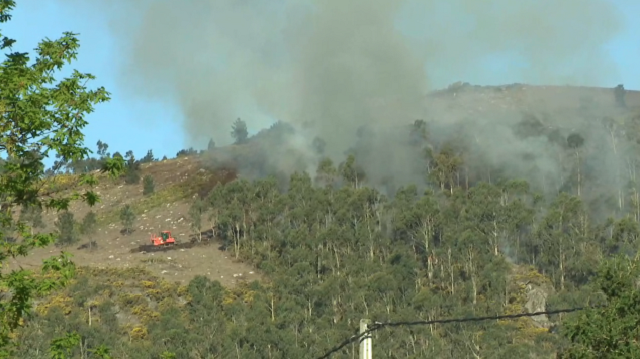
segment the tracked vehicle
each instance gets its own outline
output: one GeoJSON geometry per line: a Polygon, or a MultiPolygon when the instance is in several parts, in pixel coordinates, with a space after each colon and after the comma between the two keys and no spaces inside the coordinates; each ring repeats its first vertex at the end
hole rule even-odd
{"type": "Polygon", "coordinates": [[[205,245],[209,245],[211,241],[196,242],[194,239],[188,242],[178,242],[172,235],[170,231],[163,231],[157,236],[152,234],[150,240],[150,244],[142,245],[136,248],[131,249],[130,253],[148,252],[161,251],[163,252],[171,250],[191,248],[197,246],[205,245]]]}

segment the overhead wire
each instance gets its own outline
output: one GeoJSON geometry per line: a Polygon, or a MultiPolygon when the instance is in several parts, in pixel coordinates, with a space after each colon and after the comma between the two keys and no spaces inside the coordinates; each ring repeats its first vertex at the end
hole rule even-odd
{"type": "Polygon", "coordinates": [[[595,305],[597,306],[578,307],[556,310],[514,314],[476,317],[456,318],[432,320],[406,321],[390,322],[376,322],[370,326],[366,331],[352,336],[345,340],[328,351],[316,359],[324,359],[328,358],[348,345],[368,336],[372,333],[386,327],[414,326],[423,325],[443,324],[473,322],[478,322],[492,320],[497,320],[514,319],[526,317],[533,317],[541,315],[551,315],[575,312],[590,309],[596,309],[604,307],[604,305],[595,305]]]}

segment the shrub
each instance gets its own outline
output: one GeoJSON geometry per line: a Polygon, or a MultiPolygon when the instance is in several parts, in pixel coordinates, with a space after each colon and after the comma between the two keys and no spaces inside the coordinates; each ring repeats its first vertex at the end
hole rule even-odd
{"type": "Polygon", "coordinates": [[[143,179],[143,195],[149,195],[155,192],[155,183],[153,177],[150,175],[145,175],[143,179]]]}
{"type": "Polygon", "coordinates": [[[72,213],[68,211],[64,211],[59,213],[56,223],[56,227],[58,231],[58,237],[57,244],[64,247],[75,243],[79,240],[77,224],[72,213]]]}
{"type": "Polygon", "coordinates": [[[135,214],[133,210],[129,204],[126,204],[121,210],[120,215],[120,219],[126,233],[131,233],[133,228],[133,224],[136,218],[135,214]]]}
{"type": "Polygon", "coordinates": [[[140,182],[141,177],[139,171],[133,168],[128,168],[125,174],[125,183],[129,185],[139,184],[140,182]]]}

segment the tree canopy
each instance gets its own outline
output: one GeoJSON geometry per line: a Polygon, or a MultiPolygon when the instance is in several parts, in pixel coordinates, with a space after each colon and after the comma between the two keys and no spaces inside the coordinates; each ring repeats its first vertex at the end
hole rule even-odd
{"type": "MultiPolygon", "coordinates": [[[[86,174],[79,179],[77,188],[86,187],[83,192],[75,191],[69,195],[44,198],[38,196],[46,184],[44,160],[54,153],[65,160],[77,160],[85,158],[90,151],[83,144],[84,139],[83,130],[87,124],[86,116],[92,112],[95,105],[109,100],[109,93],[102,87],[90,89],[85,85],[95,76],[75,70],[69,78],[57,79],[55,75],[76,58],[80,43],[74,33],[68,32],[56,40],[45,39],[38,44],[33,60],[27,52],[14,51],[16,40],[9,38],[0,28],[1,48],[6,52],[5,59],[0,66],[0,151],[9,159],[3,162],[0,174],[0,222],[3,228],[0,232],[0,265],[17,256],[26,256],[32,248],[47,246],[55,241],[56,233],[42,233],[32,234],[27,223],[13,217],[12,212],[19,206],[38,207],[53,210],[67,210],[72,201],[82,200],[94,206],[100,199],[90,188],[96,183],[96,177],[86,174]],[[23,240],[19,244],[5,241],[7,235],[6,228],[16,228],[23,240]]],[[[65,285],[74,273],[74,264],[65,252],[44,262],[41,274],[55,274],[51,276],[42,276],[23,269],[0,273],[0,286],[9,295],[0,302],[0,356],[7,357],[12,354],[12,334],[20,324],[24,315],[29,311],[32,297],[65,285]]],[[[0,0],[0,24],[4,24],[11,20],[11,12],[15,6],[15,0],[0,0]]],[[[105,163],[104,171],[115,175],[122,166],[122,162],[113,160],[105,163]]]]}

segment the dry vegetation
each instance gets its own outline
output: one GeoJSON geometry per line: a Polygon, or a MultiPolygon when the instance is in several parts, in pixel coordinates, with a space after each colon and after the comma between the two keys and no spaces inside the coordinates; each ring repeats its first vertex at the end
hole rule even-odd
{"type": "MultiPolygon", "coordinates": [[[[153,253],[129,253],[131,249],[147,243],[151,234],[156,234],[163,230],[170,230],[178,240],[188,241],[193,235],[187,216],[188,208],[199,192],[206,192],[219,183],[224,184],[236,178],[233,171],[222,169],[214,171],[205,167],[197,156],[183,157],[141,165],[141,175],[152,175],[155,181],[155,193],[143,197],[142,185],[127,185],[120,179],[101,178],[96,190],[101,197],[101,202],[93,208],[98,218],[98,227],[93,238],[82,238],[80,245],[67,248],[51,247],[34,251],[28,257],[15,259],[9,265],[36,269],[42,261],[62,249],[71,253],[77,265],[99,268],[147,268],[154,274],[170,280],[185,283],[196,275],[205,275],[227,286],[235,285],[239,278],[258,279],[253,267],[232,260],[227,254],[219,249],[220,243],[215,240],[195,248],[153,253]],[[118,211],[126,204],[130,204],[137,216],[134,233],[122,234],[118,211]],[[97,242],[97,248],[86,248],[90,240],[97,242]]],[[[52,184],[58,191],[73,184],[75,176],[65,174],[54,177],[52,184]]],[[[85,203],[75,203],[69,208],[77,220],[81,220],[90,209],[85,203]]],[[[56,214],[50,212],[43,215],[46,230],[53,230],[56,214]]]]}

